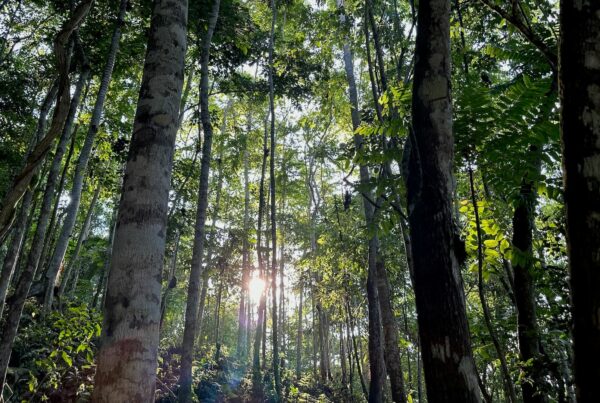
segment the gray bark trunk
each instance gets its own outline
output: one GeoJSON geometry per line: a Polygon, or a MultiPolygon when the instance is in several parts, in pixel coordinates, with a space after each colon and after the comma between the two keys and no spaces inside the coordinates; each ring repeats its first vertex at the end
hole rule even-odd
{"type": "Polygon", "coordinates": [[[186,0],[159,0],[154,3],[143,74],[128,159],[125,171],[105,301],[102,339],[97,358],[97,367],[92,402],[147,402],[153,400],[156,377],[160,314],[161,278],[164,256],[169,191],[171,186],[171,174],[180,102],[182,93],[187,34],[187,17],[188,5],[186,0]]]}
{"type": "Polygon", "coordinates": [[[66,216],[53,254],[47,269],[44,302],[44,311],[49,311],[52,305],[54,293],[54,288],[69,242],[76,220],[79,208],[85,175],[95,139],[101,120],[103,109],[119,47],[120,39],[128,2],[130,0],[121,0],[116,23],[112,36],[106,64],[103,71],[98,92],[86,138],[80,152],[79,158],[74,172],[72,188],[70,194],[70,201],[66,216]]]}
{"type": "Polygon", "coordinates": [[[69,282],[71,274],[75,267],[77,267],[80,251],[81,253],[81,248],[88,236],[93,215],[94,210],[100,193],[101,186],[97,185],[92,198],[78,238],[76,246],[70,261],[65,270],[59,289],[57,298],[61,298],[64,294],[68,282],[69,282]]]}
{"type": "Polygon", "coordinates": [[[200,86],[200,114],[201,124],[204,135],[198,194],[198,204],[196,218],[192,261],[187,296],[184,332],[182,346],[182,352],[178,401],[184,403],[191,402],[192,384],[192,366],[194,345],[197,333],[200,284],[203,270],[202,263],[204,251],[205,231],[205,225],[207,213],[210,163],[212,152],[213,129],[210,121],[209,100],[209,72],[210,50],[212,38],[219,15],[220,0],[214,0],[209,18],[207,30],[202,42],[201,57],[200,86]]]}

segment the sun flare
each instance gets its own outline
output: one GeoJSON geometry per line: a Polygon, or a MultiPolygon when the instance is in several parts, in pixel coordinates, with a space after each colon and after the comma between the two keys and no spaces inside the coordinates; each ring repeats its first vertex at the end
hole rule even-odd
{"type": "Polygon", "coordinates": [[[258,277],[253,277],[248,284],[248,288],[251,301],[255,303],[259,302],[261,296],[265,288],[265,281],[258,277]]]}

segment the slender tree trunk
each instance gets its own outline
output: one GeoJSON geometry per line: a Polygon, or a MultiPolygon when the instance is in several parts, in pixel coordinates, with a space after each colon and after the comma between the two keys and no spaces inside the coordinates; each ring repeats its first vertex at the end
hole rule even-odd
{"type": "Polygon", "coordinates": [[[4,197],[0,214],[0,243],[3,241],[12,224],[15,208],[26,191],[32,179],[45,159],[53,144],[55,139],[60,135],[69,110],[70,98],[70,89],[69,70],[71,57],[68,42],[72,34],[76,30],[86,17],[92,5],[92,0],[83,0],[74,10],[70,18],[63,24],[62,28],[57,34],[54,40],[54,54],[56,58],[59,77],[58,95],[52,121],[49,129],[45,136],[39,141],[28,157],[25,166],[15,178],[11,188],[4,197]]]}
{"type": "Polygon", "coordinates": [[[156,377],[160,314],[161,278],[163,265],[169,192],[171,184],[171,173],[183,80],[188,6],[186,0],[159,1],[154,3],[143,75],[130,148],[123,184],[105,303],[102,339],[98,357],[92,402],[153,401],[156,377]]]}
{"type": "MultiPolygon", "coordinates": [[[[28,189],[23,198],[21,205],[19,214],[14,225],[12,239],[4,259],[2,270],[0,277],[0,317],[4,310],[4,306],[10,282],[17,266],[19,257],[22,253],[22,247],[25,241],[25,236],[27,229],[28,216],[32,216],[34,212],[30,210],[34,193],[32,189],[28,189]]],[[[30,141],[30,146],[24,161],[26,161],[30,152],[45,133],[47,124],[47,117],[58,90],[58,80],[55,80],[45,97],[41,107],[36,129],[30,141]]]]}
{"type": "Polygon", "coordinates": [[[600,306],[600,252],[600,126],[598,122],[600,114],[600,43],[600,3],[596,1],[581,2],[560,0],[561,20],[560,70],[561,125],[567,229],[567,249],[571,277],[574,353],[574,376],[577,399],[581,402],[592,402],[598,399],[598,381],[600,377],[600,322],[599,318],[600,306]]]}
{"type": "Polygon", "coordinates": [[[476,370],[472,355],[462,282],[458,261],[455,257],[452,216],[452,165],[453,157],[452,108],[450,92],[450,45],[449,24],[450,2],[446,0],[422,0],[419,4],[416,50],[415,74],[413,87],[411,149],[408,167],[407,186],[408,206],[414,264],[414,285],[420,338],[427,388],[428,400],[434,402],[480,402],[476,370]]]}
{"type": "Polygon", "coordinates": [[[304,274],[300,273],[300,287],[299,294],[298,317],[298,325],[296,341],[296,380],[300,380],[302,375],[302,354],[303,332],[303,312],[304,282],[303,275],[304,274]]]}
{"type": "Polygon", "coordinates": [[[91,201],[83,224],[81,229],[75,249],[71,258],[71,261],[65,270],[60,286],[58,294],[58,298],[62,298],[71,275],[71,273],[78,263],[80,251],[83,244],[87,239],[89,232],[94,210],[96,206],[101,188],[101,186],[97,185],[91,201]]]}
{"type": "MultiPolygon", "coordinates": [[[[66,145],[69,139],[70,131],[69,123],[71,114],[77,109],[78,98],[84,83],[87,79],[85,75],[90,73],[88,67],[84,64],[81,75],[85,77],[79,79],[66,120],[48,175],[37,226],[31,244],[26,264],[15,286],[14,292],[8,303],[9,307],[0,338],[0,391],[3,390],[12,348],[19,324],[22,310],[33,282],[40,258],[49,217],[58,172],[60,168],[60,162],[64,154],[66,145]]],[[[58,112],[55,109],[52,125],[58,112]]]]}
{"type": "Polygon", "coordinates": [[[348,324],[352,330],[352,344],[358,373],[362,391],[364,396],[367,401],[369,401],[369,392],[362,372],[361,365],[361,361],[359,353],[359,346],[358,348],[356,337],[354,333],[354,329],[358,329],[358,335],[360,338],[360,329],[356,327],[354,320],[351,313],[350,303],[347,299],[346,304],[346,309],[348,324]]]}
{"type": "Polygon", "coordinates": [[[104,308],[104,301],[106,293],[105,291],[108,277],[110,269],[110,264],[112,257],[112,253],[114,241],[114,236],[116,229],[116,222],[117,208],[114,208],[111,219],[110,224],[108,244],[107,248],[105,252],[104,262],[104,266],[101,275],[99,279],[98,285],[92,301],[92,307],[97,308],[104,308]],[[102,301],[98,307],[99,298],[102,293],[102,301]]]}
{"type": "Polygon", "coordinates": [[[247,132],[245,140],[245,147],[243,155],[244,175],[244,209],[242,251],[242,278],[240,294],[240,302],[238,316],[239,327],[238,330],[237,349],[238,357],[245,359],[247,355],[246,335],[248,331],[249,323],[249,318],[246,313],[247,309],[246,305],[250,303],[248,300],[248,284],[250,276],[249,257],[249,204],[250,200],[249,189],[249,184],[248,137],[251,131],[251,114],[248,112],[247,132]]]}
{"type": "Polygon", "coordinates": [[[184,332],[182,346],[182,353],[178,400],[183,403],[191,402],[192,384],[192,366],[194,345],[197,333],[200,284],[202,273],[202,262],[204,251],[205,225],[207,213],[209,177],[212,148],[213,129],[210,121],[209,98],[209,72],[210,50],[212,38],[219,15],[220,0],[214,0],[209,18],[207,30],[203,38],[201,54],[200,91],[200,115],[202,130],[204,134],[198,196],[198,203],[196,219],[192,262],[188,287],[184,332]]]}
{"type": "Polygon", "coordinates": [[[54,293],[54,287],[75,225],[83,188],[83,184],[96,135],[98,131],[110,82],[118,51],[120,39],[128,2],[130,0],[121,0],[108,54],[106,64],[104,68],[87,135],[81,150],[72,180],[73,184],[70,194],[70,201],[57,244],[47,269],[44,302],[44,311],[49,311],[52,305],[54,293]]]}
{"type": "Polygon", "coordinates": [[[4,259],[2,270],[0,277],[0,317],[4,310],[4,306],[10,283],[25,241],[26,226],[29,214],[33,214],[33,211],[30,212],[34,191],[29,188],[23,197],[19,214],[13,227],[12,239],[4,259]]]}
{"type": "Polygon", "coordinates": [[[273,368],[275,384],[276,401],[280,401],[282,396],[281,391],[281,375],[279,369],[279,352],[277,306],[277,251],[276,216],[276,189],[275,166],[275,148],[276,150],[274,88],[273,77],[273,60],[275,31],[275,27],[277,16],[277,4],[275,0],[270,0],[272,15],[271,30],[269,42],[269,54],[268,59],[269,67],[268,72],[269,94],[270,124],[270,177],[271,233],[272,254],[271,271],[272,313],[272,330],[273,368]]]}
{"type": "Polygon", "coordinates": [[[478,207],[477,199],[475,191],[473,176],[473,171],[470,166],[468,171],[471,195],[474,211],[476,225],[478,248],[478,292],[484,316],[484,320],[499,360],[505,388],[506,399],[510,402],[517,403],[517,399],[516,395],[506,360],[505,353],[500,343],[492,322],[491,316],[485,295],[483,276],[483,264],[484,260],[483,253],[483,242],[478,207]]]}
{"type": "Polygon", "coordinates": [[[265,119],[265,126],[263,140],[263,150],[259,191],[259,204],[257,224],[257,256],[260,275],[265,282],[265,288],[261,296],[258,308],[258,315],[255,335],[253,357],[253,389],[256,395],[260,390],[260,352],[261,340],[263,337],[263,327],[264,315],[266,304],[266,281],[267,279],[262,247],[262,225],[265,206],[265,195],[264,186],[265,182],[267,158],[269,154],[268,146],[267,116],[265,119]]]}
{"type": "Polygon", "coordinates": [[[161,300],[161,312],[160,327],[162,328],[164,321],[168,299],[169,295],[171,291],[176,285],[176,279],[175,274],[178,254],[180,242],[180,233],[178,228],[175,235],[175,244],[171,260],[171,263],[168,278],[167,277],[168,283],[167,287],[163,293],[161,300]]]}

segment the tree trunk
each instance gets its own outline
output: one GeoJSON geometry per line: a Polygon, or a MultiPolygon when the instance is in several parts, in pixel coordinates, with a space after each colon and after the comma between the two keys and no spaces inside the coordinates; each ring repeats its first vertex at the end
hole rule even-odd
{"type": "Polygon", "coordinates": [[[250,276],[249,257],[249,205],[250,201],[249,188],[249,166],[248,137],[251,131],[251,114],[248,113],[247,129],[246,136],[244,141],[245,147],[243,155],[244,177],[244,209],[242,251],[242,278],[240,290],[240,302],[238,316],[239,327],[238,327],[237,350],[237,356],[245,362],[247,357],[247,346],[245,338],[249,327],[249,318],[246,314],[247,309],[245,304],[251,304],[248,300],[248,284],[250,276]]]}
{"type": "Polygon", "coordinates": [[[0,391],[3,390],[8,365],[12,348],[19,324],[22,310],[35,276],[38,266],[46,232],[57,176],[62,158],[71,133],[69,123],[72,114],[76,110],[81,90],[89,72],[88,66],[84,64],[70,107],[64,127],[48,175],[37,226],[31,244],[26,265],[19,277],[12,296],[8,304],[9,306],[0,341],[0,391]]]}
{"type": "Polygon", "coordinates": [[[419,4],[415,73],[413,88],[411,148],[408,167],[407,185],[408,207],[414,265],[414,285],[421,347],[427,388],[428,400],[434,402],[480,402],[476,371],[472,355],[462,282],[459,265],[454,253],[454,244],[452,214],[452,166],[453,156],[452,107],[450,93],[450,51],[449,22],[450,4],[448,0],[422,0],[419,4]]]}
{"type": "Polygon", "coordinates": [[[154,2],[143,75],[130,148],[124,178],[105,302],[103,330],[99,353],[92,402],[139,401],[153,401],[155,389],[159,335],[161,283],[164,254],[169,191],[171,186],[171,173],[180,101],[182,92],[187,33],[187,0],[161,1],[154,2]]]}
{"type": "Polygon", "coordinates": [[[271,221],[271,243],[272,247],[271,276],[272,308],[272,350],[273,360],[272,362],[275,384],[276,401],[280,401],[282,396],[281,391],[281,375],[279,369],[279,352],[277,308],[277,245],[276,222],[276,200],[275,155],[276,142],[275,137],[275,108],[274,104],[273,61],[275,31],[275,27],[277,16],[277,5],[275,0],[270,1],[272,16],[268,60],[269,66],[268,73],[269,95],[270,125],[270,187],[271,221]]]}
{"type": "Polygon", "coordinates": [[[197,321],[199,302],[200,283],[202,274],[202,263],[204,251],[205,225],[207,213],[210,163],[212,152],[213,129],[210,121],[209,98],[209,72],[210,50],[212,38],[219,15],[220,0],[214,0],[209,18],[207,30],[202,42],[201,57],[200,88],[200,117],[204,138],[202,149],[202,155],[199,184],[198,203],[196,218],[192,261],[188,288],[184,332],[182,346],[181,370],[180,372],[178,401],[184,403],[191,402],[192,384],[192,367],[194,344],[197,333],[197,321]]]}
{"type": "MultiPolygon", "coordinates": [[[[101,188],[101,186],[97,185],[91,201],[83,224],[81,229],[73,255],[69,264],[66,268],[60,286],[58,294],[59,300],[63,296],[71,275],[71,273],[77,265],[81,248],[88,236],[93,215],[94,210],[98,199],[101,188]]],[[[75,269],[78,273],[79,270],[75,269]]]]}
{"type": "Polygon", "coordinates": [[[70,194],[70,201],[65,219],[53,254],[47,269],[44,302],[44,311],[48,312],[51,308],[54,294],[54,288],[69,242],[71,235],[75,225],[83,188],[83,184],[96,135],[98,131],[111,78],[116,59],[127,6],[129,0],[121,0],[119,10],[112,37],[106,63],[103,72],[87,135],[81,150],[72,180],[73,184],[70,194]]]}
{"type": "Polygon", "coordinates": [[[351,313],[350,303],[347,299],[346,304],[346,311],[347,315],[348,325],[353,330],[351,331],[352,337],[352,344],[358,373],[362,391],[365,398],[365,400],[369,401],[369,394],[364,377],[362,372],[360,355],[359,354],[359,349],[357,343],[356,337],[354,333],[355,327],[358,331],[358,335],[360,338],[360,328],[357,328],[351,313]]]}
{"type": "MultiPolygon", "coordinates": [[[[369,402],[381,402],[383,398],[383,391],[385,383],[385,373],[382,336],[381,331],[381,322],[377,289],[377,272],[379,240],[375,234],[369,241],[367,289],[369,318],[369,349],[371,381],[369,393],[369,402]]],[[[343,47],[346,76],[348,82],[352,121],[354,131],[360,126],[360,120],[357,91],[354,77],[352,56],[349,45],[345,43],[343,47]]],[[[374,212],[373,207],[367,199],[363,197],[363,205],[367,226],[371,228],[374,224],[373,216],[374,212]]],[[[370,180],[367,165],[360,165],[360,184],[367,184],[370,180]]],[[[362,135],[354,134],[354,141],[357,152],[362,149],[363,145],[362,135]]]]}
{"type": "Polygon", "coordinates": [[[180,233],[178,228],[175,235],[175,243],[173,252],[171,262],[169,273],[167,277],[168,282],[167,287],[164,292],[161,299],[161,314],[160,325],[161,329],[164,322],[166,311],[168,297],[171,291],[176,285],[176,279],[175,274],[180,241],[180,233]]]}
{"type": "Polygon", "coordinates": [[[263,337],[263,329],[264,313],[266,305],[266,275],[265,262],[263,258],[262,241],[262,225],[265,206],[265,198],[264,185],[266,173],[266,164],[269,153],[268,146],[267,116],[265,119],[265,126],[263,140],[263,150],[259,191],[259,204],[257,224],[257,256],[259,267],[259,272],[265,283],[265,288],[261,296],[258,308],[258,315],[255,335],[253,357],[253,381],[252,379],[254,393],[257,394],[260,389],[260,352],[261,340],[263,337]]]}
{"type": "Polygon", "coordinates": [[[303,276],[300,272],[300,287],[299,294],[298,317],[298,325],[296,341],[296,380],[300,380],[302,375],[302,354],[303,332],[303,299],[304,289],[303,276]]]}
{"type": "Polygon", "coordinates": [[[69,70],[71,57],[68,42],[71,35],[81,24],[91,8],[92,0],[84,0],[76,7],[71,16],[63,25],[61,30],[57,34],[54,40],[54,54],[56,58],[59,77],[58,95],[52,121],[49,129],[45,136],[39,141],[28,157],[25,165],[15,179],[11,188],[5,196],[1,204],[0,217],[0,244],[12,224],[14,212],[18,203],[26,191],[33,177],[45,159],[53,144],[55,139],[60,135],[69,110],[70,96],[70,89],[69,70]]]}
{"type": "Polygon", "coordinates": [[[106,286],[109,273],[110,269],[110,264],[112,257],[112,253],[114,242],[114,236],[116,229],[116,222],[117,208],[114,207],[110,223],[109,236],[107,250],[106,248],[104,259],[104,266],[98,282],[97,288],[92,300],[92,307],[97,308],[103,309],[106,292],[106,286]],[[102,301],[99,306],[98,307],[98,301],[102,301]],[[100,300],[100,296],[102,293],[102,299],[100,300]]]}
{"type": "Polygon", "coordinates": [[[561,115],[566,215],[567,219],[567,248],[571,278],[574,352],[574,374],[576,393],[579,402],[592,402],[598,399],[598,381],[600,377],[600,322],[599,318],[600,306],[600,271],[600,137],[600,67],[599,63],[600,57],[600,3],[596,1],[581,2],[561,0],[561,37],[559,79],[562,110],[561,115]]]}

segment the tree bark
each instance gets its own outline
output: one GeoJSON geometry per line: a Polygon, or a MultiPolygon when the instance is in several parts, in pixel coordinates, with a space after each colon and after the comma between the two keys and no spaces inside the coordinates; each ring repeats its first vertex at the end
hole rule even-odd
{"type": "MultiPolygon", "coordinates": [[[[379,261],[379,241],[377,235],[373,235],[369,241],[368,251],[368,266],[367,289],[369,320],[369,359],[371,379],[369,390],[369,403],[383,402],[383,391],[385,383],[385,372],[379,301],[377,286],[377,265],[379,261]]],[[[351,107],[351,114],[353,130],[357,129],[360,124],[360,118],[358,106],[358,98],[353,68],[353,59],[349,44],[345,43],[343,47],[344,62],[349,91],[349,96],[351,107]]],[[[372,228],[374,224],[374,208],[367,199],[363,197],[363,205],[367,227],[372,228]]],[[[359,169],[360,173],[360,183],[364,185],[369,184],[370,176],[367,165],[362,164],[359,169]]],[[[357,153],[363,151],[363,137],[354,133],[354,142],[357,153]]],[[[367,196],[372,200],[371,191],[366,191],[367,196]]],[[[345,24],[345,15],[342,13],[342,23],[345,24]]]]}
{"type": "Polygon", "coordinates": [[[101,345],[98,353],[93,402],[137,401],[153,401],[155,389],[159,335],[161,282],[165,244],[169,192],[180,101],[182,92],[187,33],[187,15],[188,5],[186,0],[161,0],[154,3],[143,75],[130,148],[123,184],[106,297],[101,345]]]}
{"type": "Polygon", "coordinates": [[[599,318],[600,306],[600,271],[600,146],[600,42],[600,3],[596,1],[581,2],[560,0],[561,18],[560,77],[561,119],[566,213],[567,219],[567,248],[571,279],[574,351],[574,374],[576,393],[579,402],[590,402],[597,400],[600,375],[600,322],[599,318]]]}
{"type": "Polygon", "coordinates": [[[411,150],[408,167],[407,185],[408,207],[414,265],[414,285],[420,337],[427,389],[428,400],[434,402],[480,402],[475,364],[473,360],[460,271],[454,248],[452,213],[452,191],[453,187],[452,168],[453,155],[452,110],[450,91],[450,48],[449,25],[450,4],[448,0],[422,0],[419,4],[415,73],[413,88],[411,150]]]}
{"type": "Polygon", "coordinates": [[[60,234],[46,273],[46,282],[44,300],[44,311],[48,312],[51,308],[54,294],[54,287],[57,280],[77,217],[88,163],[91,156],[93,146],[99,127],[109,86],[119,47],[120,39],[128,2],[130,0],[121,0],[117,18],[112,36],[106,64],[104,68],[87,135],[81,150],[72,180],[73,184],[70,194],[70,201],[60,234]]]}
{"type": "Polygon", "coordinates": [[[192,384],[192,367],[194,343],[197,333],[200,284],[202,273],[202,263],[204,251],[205,225],[207,213],[209,176],[212,151],[213,129],[210,121],[209,98],[209,72],[210,50],[212,38],[219,15],[220,0],[214,0],[209,18],[207,30],[203,38],[201,54],[200,89],[200,116],[201,124],[204,135],[198,194],[198,204],[196,218],[192,261],[188,288],[184,332],[182,346],[182,352],[178,401],[184,403],[191,402],[192,384]]]}

